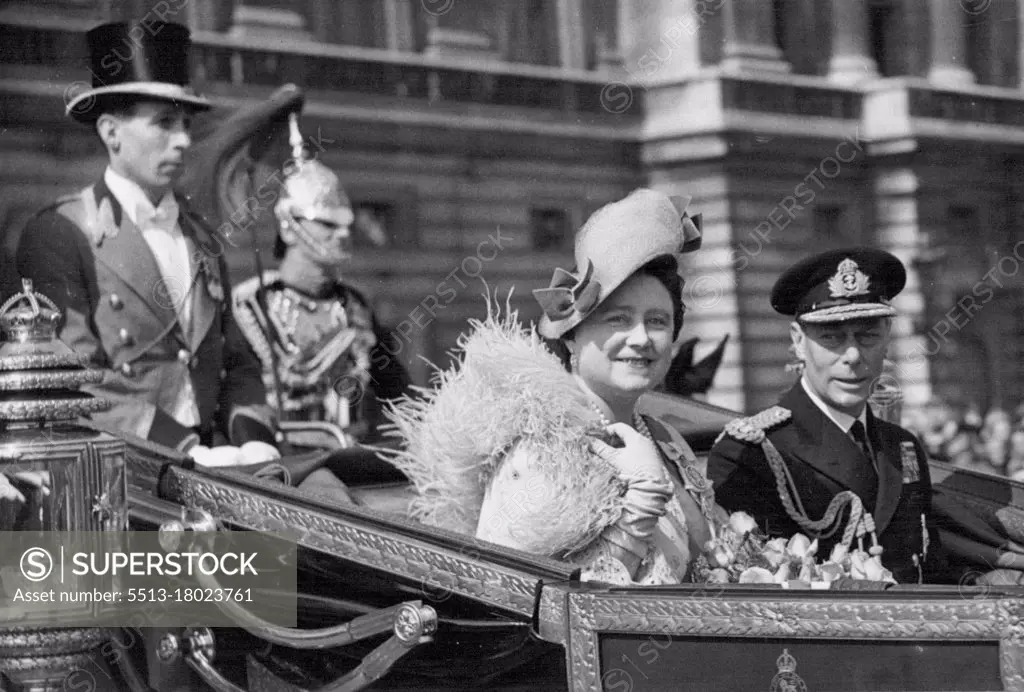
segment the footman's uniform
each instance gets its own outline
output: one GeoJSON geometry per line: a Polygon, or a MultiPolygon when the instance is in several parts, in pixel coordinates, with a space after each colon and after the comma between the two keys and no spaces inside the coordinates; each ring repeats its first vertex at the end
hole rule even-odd
{"type": "MultiPolygon", "coordinates": [[[[274,417],[266,402],[258,361],[234,323],[223,253],[226,246],[170,191],[154,206],[137,184],[109,168],[98,182],[45,208],[28,222],[20,241],[17,264],[20,276],[33,280],[36,290],[52,299],[66,317],[59,338],[104,371],[103,381],[91,390],[114,403],[112,410],[93,416],[100,423],[184,451],[199,442],[218,445],[224,437],[236,445],[251,440],[274,441],[274,417]]],[[[100,116],[138,100],[174,102],[201,111],[210,104],[187,89],[188,29],[168,22],[155,31],[139,32],[124,24],[106,24],[88,32],[95,85],[67,105],[69,116],[92,127],[100,116]],[[125,41],[137,42],[127,64],[107,59],[125,41]]]]}

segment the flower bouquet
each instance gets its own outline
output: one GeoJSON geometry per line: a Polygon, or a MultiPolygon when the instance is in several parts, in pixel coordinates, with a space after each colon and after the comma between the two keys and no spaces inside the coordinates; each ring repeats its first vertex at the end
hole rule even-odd
{"type": "Polygon", "coordinates": [[[754,520],[744,512],[735,512],[730,517],[728,523],[712,529],[712,539],[705,544],[705,552],[695,560],[694,581],[710,583],[774,584],[786,588],[824,589],[839,588],[878,588],[887,583],[896,584],[891,572],[882,566],[878,548],[870,552],[860,549],[849,550],[839,543],[834,547],[828,559],[820,563],[816,562],[818,542],[798,533],[789,539],[781,538],[769,539],[760,532],[754,520]],[[870,582],[878,586],[872,586],[863,582],[870,582]]]}

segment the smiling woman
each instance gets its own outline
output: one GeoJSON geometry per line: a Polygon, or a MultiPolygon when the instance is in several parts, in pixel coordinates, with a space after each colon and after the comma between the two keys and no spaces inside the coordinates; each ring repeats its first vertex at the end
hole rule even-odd
{"type": "Polygon", "coordinates": [[[638,400],[661,382],[668,370],[683,319],[682,284],[676,255],[697,249],[700,242],[700,218],[691,218],[679,202],[655,191],[642,189],[597,211],[575,237],[575,270],[556,269],[549,287],[534,292],[545,313],[538,327],[539,336],[558,341],[571,354],[567,369],[536,335],[522,330],[513,314],[500,321],[494,313],[463,341],[461,364],[441,374],[440,386],[422,400],[403,402],[391,415],[404,446],[395,459],[420,491],[412,512],[419,520],[529,552],[585,564],[585,578],[615,583],[678,583],[692,579],[691,562],[711,536],[710,523],[725,519],[715,505],[712,490],[687,443],[677,432],[636,408],[638,400]]]}

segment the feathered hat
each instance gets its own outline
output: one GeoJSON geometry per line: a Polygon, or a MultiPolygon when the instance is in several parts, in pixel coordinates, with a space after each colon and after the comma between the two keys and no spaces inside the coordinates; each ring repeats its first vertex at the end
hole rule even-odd
{"type": "Polygon", "coordinates": [[[576,268],[571,272],[556,267],[549,287],[532,291],[544,312],[538,327],[539,334],[550,339],[557,339],[579,324],[635,272],[653,260],[663,258],[677,269],[677,255],[697,250],[701,243],[701,215],[690,216],[685,209],[689,201],[653,190],[640,188],[623,199],[606,205],[593,213],[575,238],[575,254],[576,268]]]}

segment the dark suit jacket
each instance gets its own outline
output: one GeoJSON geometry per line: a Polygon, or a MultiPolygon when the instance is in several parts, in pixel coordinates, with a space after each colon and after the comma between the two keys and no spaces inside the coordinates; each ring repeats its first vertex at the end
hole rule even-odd
{"type": "Polygon", "coordinates": [[[102,181],[39,212],[26,226],[18,248],[18,270],[22,277],[33,279],[35,289],[53,300],[65,315],[60,336],[71,348],[88,357],[93,367],[106,369],[101,384],[83,388],[115,403],[110,411],[93,416],[97,422],[171,447],[183,447],[195,434],[172,417],[174,395],[185,377],[191,379],[200,414],[203,442],[210,444],[217,428],[236,445],[253,438],[273,442],[273,418],[267,405],[258,362],[232,320],[222,242],[191,215],[180,199],[179,223],[189,246],[193,278],[191,330],[185,334],[172,303],[159,291],[160,271],[146,240],[102,181]]]}
{"type": "MultiPolygon", "coordinates": [[[[834,496],[847,489],[857,494],[875,521],[879,541],[884,549],[882,561],[900,583],[916,583],[919,575],[912,556],[921,555],[923,543],[922,515],[926,518],[930,542],[923,568],[927,581],[945,581],[948,577],[931,508],[932,491],[927,457],[917,438],[902,428],[879,419],[868,410],[868,434],[880,468],[877,474],[859,446],[816,406],[798,382],[778,404],[792,412],[791,419],[768,430],[767,435],[787,464],[807,515],[814,520],[821,519],[834,496]],[[904,448],[909,456],[904,465],[904,448]]],[[[788,537],[798,532],[809,533],[789,517],[779,497],[775,477],[760,447],[725,435],[713,448],[708,461],[708,475],[714,484],[717,501],[730,512],[742,510],[750,513],[770,536],[788,537]]],[[[846,527],[845,520],[837,533],[819,542],[819,558],[826,558],[846,527]]],[[[865,548],[870,547],[870,538],[865,537],[865,548]]]]}

